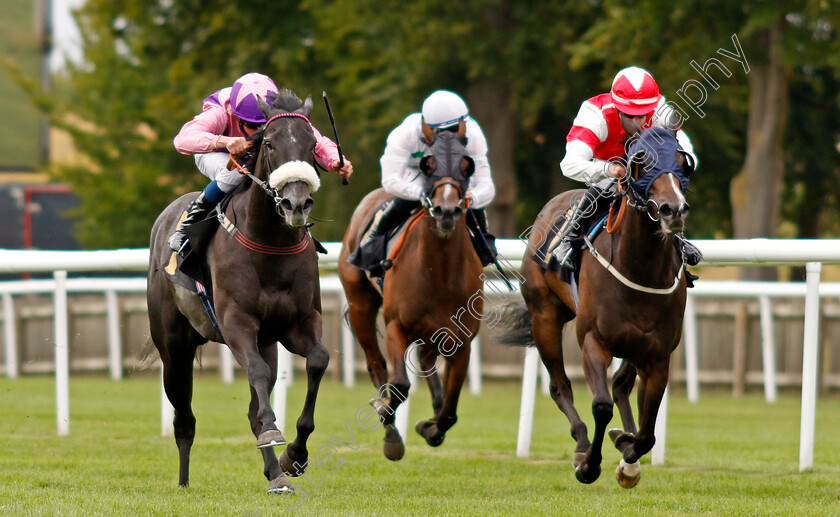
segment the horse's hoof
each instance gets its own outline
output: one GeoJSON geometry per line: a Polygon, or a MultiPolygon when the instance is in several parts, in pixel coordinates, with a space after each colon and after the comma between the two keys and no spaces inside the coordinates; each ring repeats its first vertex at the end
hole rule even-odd
{"type": "Polygon", "coordinates": [[[259,435],[257,443],[257,448],[263,448],[286,445],[286,440],[282,434],[278,429],[272,429],[263,432],[259,435]]]}
{"type": "Polygon", "coordinates": [[[283,472],[287,475],[294,477],[303,475],[308,465],[306,456],[303,461],[295,461],[290,458],[288,451],[290,450],[286,447],[280,455],[278,459],[279,465],[283,472]]]}
{"type": "Polygon", "coordinates": [[[389,460],[398,461],[404,456],[405,450],[405,445],[399,433],[393,425],[388,425],[386,428],[386,435],[383,444],[383,453],[389,460]]]}
{"type": "Polygon", "coordinates": [[[629,489],[635,487],[638,483],[640,479],[640,462],[630,463],[626,463],[622,458],[616,470],[616,478],[619,484],[622,488],[629,489]]]}
{"type": "Polygon", "coordinates": [[[438,447],[444,442],[445,436],[443,433],[435,432],[436,422],[429,420],[424,421],[419,421],[415,427],[416,432],[426,440],[427,444],[433,447],[438,447]]]}
{"type": "Polygon", "coordinates": [[[600,475],[601,471],[600,465],[590,468],[585,468],[585,464],[582,464],[575,468],[575,474],[578,481],[585,484],[590,484],[597,480],[600,475]]]}
{"type": "Polygon", "coordinates": [[[277,494],[294,493],[294,489],[291,484],[285,476],[282,475],[272,480],[271,480],[268,486],[267,492],[273,494],[277,494]]]}
{"type": "Polygon", "coordinates": [[[576,469],[582,464],[586,457],[586,456],[585,452],[576,452],[574,453],[573,462],[573,467],[576,469]]]}
{"type": "Polygon", "coordinates": [[[635,437],[633,434],[625,432],[621,429],[614,428],[609,430],[608,433],[611,440],[619,451],[623,452],[625,448],[635,442],[635,437]]]}

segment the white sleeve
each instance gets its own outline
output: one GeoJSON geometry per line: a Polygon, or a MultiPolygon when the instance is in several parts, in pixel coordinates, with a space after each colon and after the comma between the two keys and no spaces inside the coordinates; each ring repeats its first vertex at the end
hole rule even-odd
{"type": "Polygon", "coordinates": [[[476,209],[488,206],[493,201],[496,192],[488,157],[488,147],[485,136],[480,127],[472,118],[467,118],[467,141],[466,152],[473,159],[475,166],[475,171],[469,182],[469,187],[473,195],[471,207],[476,209]]]}
{"type": "Polygon", "coordinates": [[[699,161],[694,151],[692,143],[689,137],[683,130],[678,130],[676,137],[678,142],[684,151],[691,156],[694,161],[694,165],[695,169],[699,166],[699,161]]]}
{"type": "Polygon", "coordinates": [[[412,141],[416,135],[416,129],[419,123],[419,118],[412,115],[407,118],[389,134],[384,152],[380,160],[382,183],[383,188],[388,194],[408,200],[419,200],[423,190],[423,182],[418,179],[416,172],[409,171],[408,164],[415,146],[412,141]]]}
{"type": "Polygon", "coordinates": [[[589,184],[593,184],[609,176],[607,172],[610,162],[593,158],[594,152],[590,147],[580,140],[573,140],[566,143],[566,153],[560,164],[561,172],[567,177],[571,179],[589,184]]]}

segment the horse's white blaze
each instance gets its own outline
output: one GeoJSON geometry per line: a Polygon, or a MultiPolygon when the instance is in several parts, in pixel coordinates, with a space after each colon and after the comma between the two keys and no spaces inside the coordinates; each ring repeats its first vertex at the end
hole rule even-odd
{"type": "Polygon", "coordinates": [[[447,184],[444,187],[444,199],[447,199],[451,194],[453,189],[451,185],[447,184]]]}
{"type": "Polygon", "coordinates": [[[684,206],[686,202],[684,196],[682,192],[681,186],[678,180],[675,176],[672,176],[672,187],[674,190],[675,194],[679,200],[680,210],[684,206]]]}

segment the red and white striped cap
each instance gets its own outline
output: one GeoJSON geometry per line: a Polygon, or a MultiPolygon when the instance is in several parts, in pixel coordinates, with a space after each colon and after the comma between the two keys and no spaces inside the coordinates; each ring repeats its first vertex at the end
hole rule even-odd
{"type": "Polygon", "coordinates": [[[616,75],[613,81],[610,93],[617,110],[628,115],[636,116],[648,114],[654,111],[661,97],[657,83],[649,72],[641,68],[633,66],[620,70],[616,75]]]}

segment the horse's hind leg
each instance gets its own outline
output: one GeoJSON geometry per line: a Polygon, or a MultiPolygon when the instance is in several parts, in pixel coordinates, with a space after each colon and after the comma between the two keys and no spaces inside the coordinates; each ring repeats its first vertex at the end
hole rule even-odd
{"type": "Polygon", "coordinates": [[[282,452],[279,460],[281,470],[293,476],[298,476],[303,474],[308,464],[307,440],[315,429],[314,416],[316,402],[321,380],[329,364],[329,352],[321,343],[321,333],[322,329],[321,314],[314,310],[308,319],[296,327],[292,328],[283,339],[282,343],[292,352],[304,356],[306,360],[307,390],[302,411],[296,423],[297,434],[293,442],[282,452]]]}
{"type": "Polygon", "coordinates": [[[470,354],[469,345],[459,348],[451,358],[446,375],[446,386],[441,409],[437,411],[434,420],[421,421],[417,423],[415,429],[427,442],[431,446],[436,447],[442,444],[446,433],[457,421],[457,407],[461,390],[466,376],[470,354]]]}
{"type": "Polygon", "coordinates": [[[441,384],[440,377],[435,366],[437,361],[438,355],[435,349],[428,347],[418,347],[418,354],[419,361],[422,371],[416,374],[426,377],[431,396],[434,414],[437,415],[441,410],[443,406],[443,389],[441,384]]]}
{"type": "Polygon", "coordinates": [[[197,346],[204,340],[195,332],[173,304],[168,308],[165,300],[157,301],[157,310],[150,311],[150,331],[152,340],[159,352],[163,366],[163,384],[167,397],[174,409],[174,435],[179,454],[179,486],[188,486],[189,482],[190,451],[195,437],[195,418],[191,408],[191,402],[193,386],[193,363],[197,346]]]}
{"type": "Polygon", "coordinates": [[[574,315],[563,313],[568,317],[561,317],[561,309],[549,303],[542,303],[538,309],[533,311],[532,321],[534,340],[542,360],[550,375],[550,393],[557,406],[566,416],[570,424],[571,435],[576,444],[572,466],[577,467],[583,459],[586,452],[591,445],[587,435],[587,428],[574,407],[574,398],[571,383],[565,370],[562,346],[562,332],[564,324],[574,315]]]}

